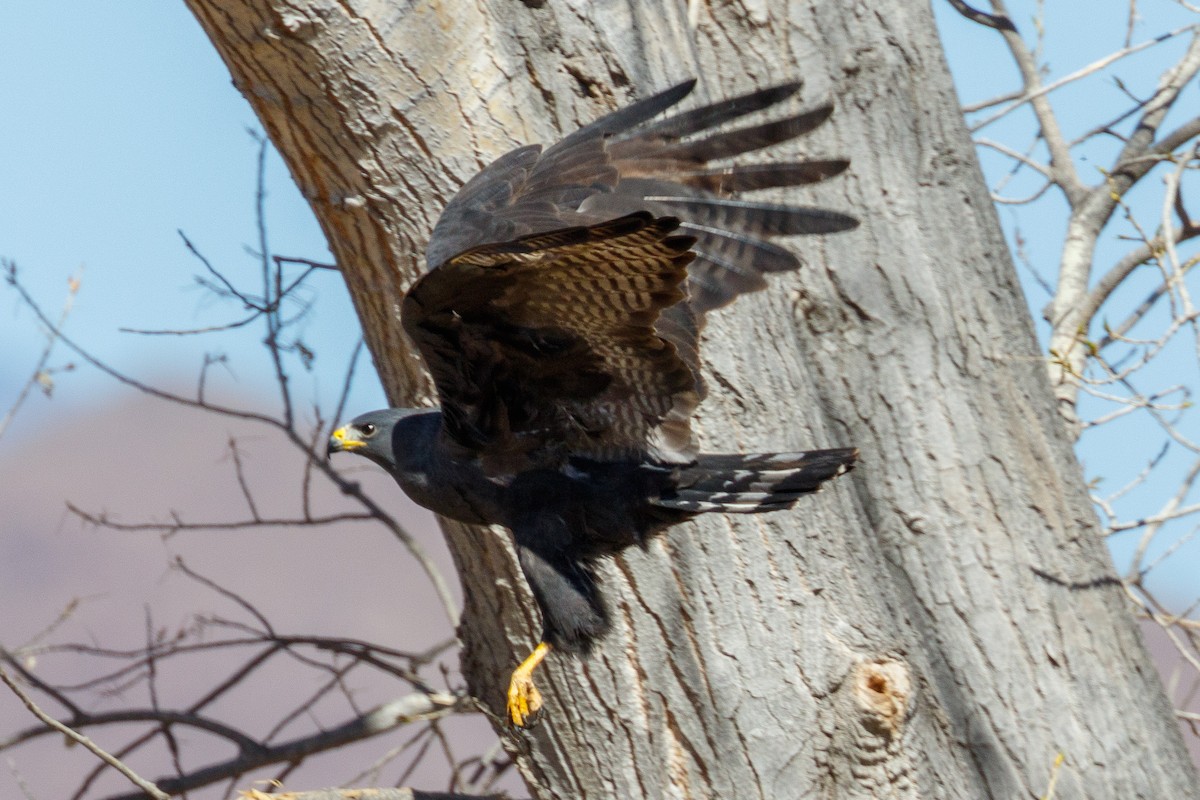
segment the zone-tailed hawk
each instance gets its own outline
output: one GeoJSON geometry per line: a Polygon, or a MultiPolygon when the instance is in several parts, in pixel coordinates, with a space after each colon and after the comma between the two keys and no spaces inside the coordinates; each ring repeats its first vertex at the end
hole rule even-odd
{"type": "Polygon", "coordinates": [[[706,393],[697,353],[705,314],[765,285],[765,274],[798,269],[802,261],[771,237],[844,231],[858,225],[852,216],[818,208],[730,198],[736,193],[819,182],[845,171],[846,159],[734,164],[729,159],[807,134],[831,116],[830,104],[751,126],[725,130],[724,124],[779,103],[797,92],[800,83],[789,83],[652,121],[692,91],[692,80],[607,115],[549,147],[526,146],[506,154],[469,181],[447,205],[426,248],[429,271],[407,292],[400,316],[435,381],[441,409],[389,409],[366,414],[333,432],[329,452],[350,450],[387,468],[411,499],[444,516],[470,523],[504,525],[513,532],[519,563],[543,616],[542,641],[512,674],[508,695],[508,718],[523,727],[543,704],[531,676],[550,648],[584,654],[610,627],[593,564],[703,511],[750,513],[783,509],[855,464],[856,449],[744,455],[700,454],[689,420],[706,393]]]}

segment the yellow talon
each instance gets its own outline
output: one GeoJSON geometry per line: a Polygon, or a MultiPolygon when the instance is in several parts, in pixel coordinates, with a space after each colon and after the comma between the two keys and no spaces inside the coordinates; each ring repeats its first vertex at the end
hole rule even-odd
{"type": "Polygon", "coordinates": [[[543,704],[542,697],[534,684],[532,673],[550,651],[550,645],[544,641],[539,643],[533,651],[512,673],[507,695],[507,709],[510,720],[515,727],[524,728],[535,719],[543,704]]]}

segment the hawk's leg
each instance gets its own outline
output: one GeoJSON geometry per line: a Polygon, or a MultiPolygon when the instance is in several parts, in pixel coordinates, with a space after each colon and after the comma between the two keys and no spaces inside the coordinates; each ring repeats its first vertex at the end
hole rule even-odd
{"type": "Polygon", "coordinates": [[[549,652],[552,647],[543,640],[524,661],[512,672],[507,695],[507,708],[509,719],[515,727],[524,727],[535,719],[542,706],[542,697],[533,680],[532,673],[549,652]]]}
{"type": "Polygon", "coordinates": [[[533,685],[532,672],[551,650],[572,653],[586,653],[595,641],[608,630],[609,620],[590,561],[586,558],[571,524],[571,495],[562,484],[565,479],[553,473],[536,473],[519,478],[514,487],[525,491],[510,491],[510,499],[526,502],[514,502],[509,526],[513,532],[520,566],[541,612],[543,630],[539,645],[512,675],[508,695],[508,713],[513,724],[521,728],[541,705],[541,696],[533,685]]]}

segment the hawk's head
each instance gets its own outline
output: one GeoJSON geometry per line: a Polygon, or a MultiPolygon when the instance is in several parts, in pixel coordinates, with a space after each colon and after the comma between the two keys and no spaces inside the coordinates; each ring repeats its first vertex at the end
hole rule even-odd
{"type": "Polygon", "coordinates": [[[328,455],[338,452],[352,452],[366,457],[390,470],[396,466],[396,455],[394,441],[396,424],[402,419],[418,414],[429,413],[430,409],[412,409],[390,408],[365,413],[333,432],[328,443],[328,455]]]}

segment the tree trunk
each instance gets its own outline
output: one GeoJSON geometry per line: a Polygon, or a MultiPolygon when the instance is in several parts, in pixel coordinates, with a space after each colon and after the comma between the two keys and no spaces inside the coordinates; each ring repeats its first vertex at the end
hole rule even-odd
{"type": "MultiPolygon", "coordinates": [[[[433,221],[458,185],[494,157],[521,143],[547,141],[623,102],[697,73],[707,100],[801,75],[807,99],[834,98],[838,113],[811,146],[813,153],[852,157],[849,176],[796,199],[851,211],[865,222],[854,234],[796,240],[809,266],[711,318],[704,353],[713,391],[701,412],[705,450],[743,452],[858,445],[862,466],[790,513],[688,524],[604,569],[616,630],[589,661],[553,657],[539,676],[548,701],[543,725],[511,741],[532,794],[540,798],[1041,798],[1055,780],[1054,798],[1183,798],[1200,794],[1172,714],[1137,632],[1100,536],[1034,340],[1032,326],[964,127],[926,2],[907,0],[876,6],[831,0],[690,4],[698,14],[692,29],[681,2],[333,2],[329,0],[188,0],[316,211],[352,294],[388,395],[399,405],[428,387],[396,317],[402,291],[423,269],[422,247],[433,221]]],[[[540,622],[504,535],[447,523],[446,533],[466,590],[463,669],[473,692],[499,714],[508,673],[535,641],[540,622]]]]}

